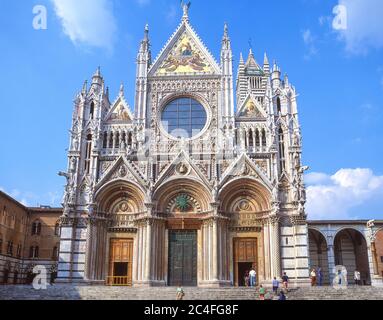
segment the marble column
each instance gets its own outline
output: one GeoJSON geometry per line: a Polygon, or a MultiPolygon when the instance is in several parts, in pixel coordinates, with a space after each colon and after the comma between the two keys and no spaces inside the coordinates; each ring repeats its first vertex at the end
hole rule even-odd
{"type": "Polygon", "coordinates": [[[272,267],[272,278],[275,277],[280,278],[281,276],[281,263],[280,242],[280,226],[279,222],[280,218],[275,216],[270,218],[271,232],[272,257],[273,262],[272,267]]]}
{"type": "Polygon", "coordinates": [[[328,244],[328,252],[327,250],[328,256],[328,268],[329,272],[330,286],[332,283],[334,278],[335,262],[334,246],[332,242],[328,244]]]}

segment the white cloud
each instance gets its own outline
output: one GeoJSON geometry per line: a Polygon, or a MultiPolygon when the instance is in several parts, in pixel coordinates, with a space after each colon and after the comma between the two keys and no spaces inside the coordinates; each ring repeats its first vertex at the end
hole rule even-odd
{"type": "Polygon", "coordinates": [[[347,26],[345,30],[335,30],[339,35],[341,40],[345,42],[347,52],[355,54],[367,53],[370,48],[383,48],[383,0],[339,0],[339,5],[345,6],[347,14],[347,26]]]}
{"type": "Polygon", "coordinates": [[[112,2],[109,0],[51,0],[54,5],[56,14],[61,21],[64,33],[69,37],[74,44],[79,45],[84,45],[92,47],[105,48],[112,52],[114,42],[116,37],[117,28],[115,18],[112,11],[112,2]]]}
{"type": "MultiPolygon", "coordinates": [[[[332,176],[321,173],[311,173],[306,176],[306,181],[309,185],[307,189],[307,212],[310,219],[324,219],[328,220],[335,219],[349,219],[356,218],[350,213],[352,209],[359,208],[368,207],[369,202],[378,198],[383,200],[383,176],[376,176],[371,169],[341,169],[332,176]]],[[[363,214],[374,214],[374,212],[360,212],[363,214]]]]}
{"type": "Polygon", "coordinates": [[[307,29],[302,32],[302,37],[305,44],[307,48],[307,52],[305,55],[305,59],[310,59],[310,58],[318,53],[318,51],[315,45],[315,38],[312,33],[310,29],[307,29]]]}

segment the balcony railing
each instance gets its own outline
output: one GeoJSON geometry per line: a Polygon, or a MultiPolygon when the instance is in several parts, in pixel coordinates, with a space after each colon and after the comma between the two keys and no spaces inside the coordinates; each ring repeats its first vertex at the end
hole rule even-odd
{"type": "Polygon", "coordinates": [[[129,277],[113,276],[109,276],[108,278],[107,276],[106,285],[109,286],[132,286],[132,279],[129,277]]]}

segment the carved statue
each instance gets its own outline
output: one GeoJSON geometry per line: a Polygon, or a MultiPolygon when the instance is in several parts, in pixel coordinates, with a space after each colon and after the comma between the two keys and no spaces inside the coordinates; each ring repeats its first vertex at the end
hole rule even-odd
{"type": "Polygon", "coordinates": [[[272,191],[273,202],[275,203],[279,202],[279,190],[278,183],[275,183],[275,184],[272,191]]]}

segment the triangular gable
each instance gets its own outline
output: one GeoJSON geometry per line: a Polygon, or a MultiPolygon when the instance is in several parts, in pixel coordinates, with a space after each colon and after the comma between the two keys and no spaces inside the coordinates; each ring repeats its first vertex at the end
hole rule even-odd
{"type": "Polygon", "coordinates": [[[235,177],[239,177],[241,176],[245,178],[248,177],[252,177],[257,179],[265,186],[271,191],[273,187],[271,182],[264,172],[254,163],[251,160],[247,155],[248,154],[243,153],[240,157],[229,166],[226,171],[223,175],[220,184],[221,187],[227,183],[230,178],[235,177]]]}
{"type": "Polygon", "coordinates": [[[157,188],[164,183],[167,179],[175,177],[184,178],[196,177],[209,189],[213,189],[206,177],[201,171],[198,166],[194,164],[187,154],[182,150],[175,158],[171,163],[161,174],[159,178],[155,184],[155,188],[157,188]]]}
{"type": "Polygon", "coordinates": [[[184,21],[177,29],[155,61],[149,71],[149,76],[183,75],[206,74],[220,74],[221,72],[219,65],[187,21],[184,21]]]}
{"type": "Polygon", "coordinates": [[[240,107],[237,112],[237,117],[259,118],[263,118],[265,119],[267,118],[267,114],[266,112],[260,103],[250,94],[248,94],[247,98],[243,101],[240,107]]]}
{"type": "Polygon", "coordinates": [[[128,104],[125,99],[123,95],[120,94],[118,98],[113,103],[111,108],[105,117],[106,121],[111,122],[132,122],[133,120],[133,115],[128,104]]]}
{"type": "Polygon", "coordinates": [[[143,174],[140,173],[138,169],[133,167],[132,163],[129,163],[125,156],[120,156],[115,162],[105,173],[97,184],[96,189],[100,188],[102,186],[107,182],[113,180],[121,179],[128,180],[135,182],[144,188],[147,187],[148,184],[143,174]]]}

